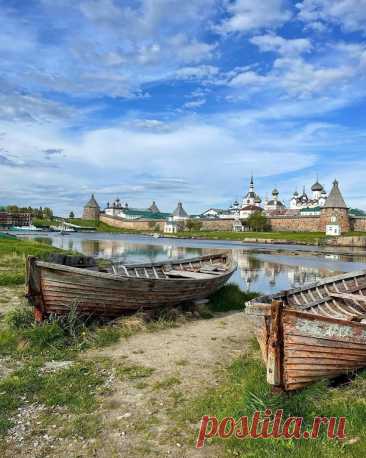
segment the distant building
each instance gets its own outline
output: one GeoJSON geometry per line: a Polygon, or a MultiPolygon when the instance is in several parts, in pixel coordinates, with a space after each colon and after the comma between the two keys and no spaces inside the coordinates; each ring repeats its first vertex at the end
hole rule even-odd
{"type": "Polygon", "coordinates": [[[94,220],[99,221],[100,213],[100,209],[99,205],[95,199],[94,194],[92,194],[90,199],[84,207],[82,218],[86,220],[94,220]]]}
{"type": "Polygon", "coordinates": [[[310,198],[307,194],[304,187],[301,196],[296,190],[294,193],[290,201],[290,209],[298,209],[300,210],[305,208],[309,208],[324,207],[325,203],[327,199],[327,194],[323,186],[319,183],[318,178],[311,188],[312,194],[310,198]]]}
{"type": "Polygon", "coordinates": [[[160,213],[160,211],[158,207],[157,206],[155,201],[153,201],[151,206],[147,209],[151,212],[154,213],[160,213]]]}
{"type": "Polygon", "coordinates": [[[269,211],[275,211],[284,209],[285,207],[284,203],[279,199],[279,192],[275,187],[272,192],[272,199],[270,199],[270,200],[266,198],[264,202],[264,210],[269,211]]]}
{"type": "Polygon", "coordinates": [[[9,229],[14,226],[19,227],[27,226],[31,226],[32,222],[32,217],[30,213],[15,213],[3,211],[0,211],[0,229],[5,230],[9,229]]]}
{"type": "Polygon", "coordinates": [[[178,202],[177,206],[172,215],[173,221],[184,221],[189,219],[190,218],[187,212],[185,211],[181,202],[178,202]]]}
{"type": "Polygon", "coordinates": [[[263,208],[259,205],[262,201],[258,194],[255,192],[253,175],[251,177],[248,191],[244,197],[242,203],[242,205],[239,211],[239,218],[242,220],[248,219],[251,215],[257,212],[262,212],[263,208]]]}
{"type": "Polygon", "coordinates": [[[108,201],[106,208],[104,212],[107,216],[117,217],[129,220],[148,219],[161,220],[166,219],[172,214],[168,213],[160,212],[160,211],[155,201],[153,201],[150,207],[141,209],[137,208],[130,207],[126,201],[123,205],[119,198],[117,198],[111,205],[108,201]]]}
{"type": "Polygon", "coordinates": [[[262,201],[259,195],[255,192],[253,175],[252,175],[250,180],[249,189],[248,191],[244,197],[242,203],[242,208],[247,206],[249,205],[254,206],[258,206],[260,205],[262,201]]]}
{"type": "Polygon", "coordinates": [[[348,208],[340,191],[338,181],[334,180],[332,189],[321,211],[320,218],[320,225],[323,230],[325,229],[326,235],[340,236],[343,232],[347,232],[351,230],[350,218],[348,208]]]}
{"type": "Polygon", "coordinates": [[[170,217],[164,224],[164,232],[167,233],[176,233],[176,232],[184,230],[184,221],[181,220],[181,221],[174,220],[173,217],[170,217]]]}

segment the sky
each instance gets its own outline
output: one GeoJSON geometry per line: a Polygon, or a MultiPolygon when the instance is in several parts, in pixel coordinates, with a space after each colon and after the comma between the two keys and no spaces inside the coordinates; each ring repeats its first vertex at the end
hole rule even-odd
{"type": "Polygon", "coordinates": [[[349,206],[366,209],[366,0],[62,0],[0,0],[0,205],[51,206],[59,216],[73,211],[78,215],[93,191],[101,207],[118,197],[132,207],[147,208],[154,199],[162,211],[172,211],[180,199],[189,213],[198,213],[211,207],[228,208],[233,201],[243,197],[253,172],[257,192],[263,197],[275,187],[279,189],[281,198],[287,203],[295,190],[309,189],[317,176],[328,192],[335,177],[349,206]]]}

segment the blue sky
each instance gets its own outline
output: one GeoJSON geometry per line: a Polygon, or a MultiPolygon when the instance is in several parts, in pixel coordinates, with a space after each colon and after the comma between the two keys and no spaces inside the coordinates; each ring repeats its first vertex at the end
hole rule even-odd
{"type": "Polygon", "coordinates": [[[155,199],[162,210],[171,211],[181,199],[187,210],[194,213],[212,206],[225,208],[244,194],[252,170],[259,193],[263,196],[277,186],[281,197],[287,201],[295,189],[309,188],[317,175],[328,191],[336,176],[349,206],[366,208],[365,170],[366,166],[366,0],[265,0],[80,0],[0,0],[0,204],[51,206],[61,215],[73,210],[78,213],[92,191],[101,205],[117,197],[133,206],[146,207],[155,199]]]}

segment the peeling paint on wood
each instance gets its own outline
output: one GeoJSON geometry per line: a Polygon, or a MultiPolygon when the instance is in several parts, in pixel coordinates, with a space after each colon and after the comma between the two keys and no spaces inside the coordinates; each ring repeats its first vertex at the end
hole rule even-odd
{"type": "Polygon", "coordinates": [[[259,297],[247,303],[246,313],[252,317],[257,329],[256,335],[261,347],[263,358],[267,366],[267,379],[269,383],[285,390],[293,390],[302,388],[315,381],[325,377],[331,378],[341,374],[351,373],[355,370],[366,366],[366,324],[361,321],[366,313],[366,280],[366,271],[359,271],[326,279],[309,286],[286,291],[270,296],[259,297]],[[271,312],[274,303],[279,301],[285,303],[280,323],[273,325],[273,320],[278,318],[271,312]],[[276,341],[276,354],[271,346],[276,341]],[[280,379],[272,374],[281,374],[280,379]],[[280,329],[281,339],[278,333],[280,329]],[[281,343],[279,348],[277,342],[281,343]]]}

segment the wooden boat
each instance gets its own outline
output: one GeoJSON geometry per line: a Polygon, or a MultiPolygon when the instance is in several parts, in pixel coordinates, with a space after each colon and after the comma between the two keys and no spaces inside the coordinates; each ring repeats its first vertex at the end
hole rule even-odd
{"type": "Polygon", "coordinates": [[[278,293],[273,295],[258,297],[246,304],[246,313],[255,325],[256,334],[267,369],[267,382],[276,388],[287,391],[299,389],[322,378],[334,378],[343,374],[349,374],[358,369],[366,366],[366,271],[359,271],[328,278],[308,286],[278,293]]]}
{"type": "Polygon", "coordinates": [[[228,254],[221,253],[192,259],[159,263],[128,265],[114,264],[108,269],[98,269],[94,260],[89,258],[74,257],[55,255],[56,262],[45,262],[33,257],[27,257],[27,272],[26,295],[30,303],[34,307],[36,318],[40,321],[46,314],[66,314],[71,306],[76,306],[79,311],[111,317],[120,315],[127,311],[165,307],[171,307],[204,299],[223,286],[236,269],[236,265],[228,254]]]}

